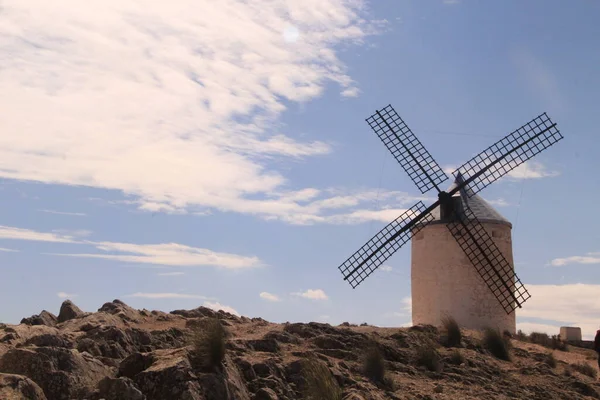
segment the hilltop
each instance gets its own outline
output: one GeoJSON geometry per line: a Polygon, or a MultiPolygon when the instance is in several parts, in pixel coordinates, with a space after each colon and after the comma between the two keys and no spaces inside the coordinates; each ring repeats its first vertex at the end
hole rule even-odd
{"type": "Polygon", "coordinates": [[[505,339],[510,349],[510,361],[496,358],[484,343],[482,332],[462,330],[461,343],[450,348],[447,333],[433,326],[416,326],[408,328],[384,328],[344,324],[337,326],[320,323],[271,323],[260,318],[249,318],[201,307],[192,310],[158,311],[136,310],[117,300],[103,304],[97,312],[84,312],[70,301],[63,302],[58,316],[46,311],[24,319],[17,325],[0,324],[0,399],[30,399],[151,400],[160,399],[219,400],[231,399],[250,400],[301,399],[305,398],[357,400],[382,399],[579,399],[600,398],[600,387],[595,376],[595,354],[592,350],[572,347],[566,351],[554,350],[515,338],[505,339]],[[210,327],[213,333],[224,327],[224,346],[202,334],[210,327]],[[207,353],[199,353],[205,343],[210,343],[207,353]]]}

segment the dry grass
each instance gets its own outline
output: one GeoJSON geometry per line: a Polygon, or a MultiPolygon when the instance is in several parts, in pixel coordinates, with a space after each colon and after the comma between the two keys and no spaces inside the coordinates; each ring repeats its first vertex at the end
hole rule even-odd
{"type": "Polygon", "coordinates": [[[586,363],[574,363],[570,365],[572,369],[584,375],[588,376],[592,378],[596,378],[597,376],[597,372],[596,368],[595,368],[590,365],[586,363]]]}
{"type": "Polygon", "coordinates": [[[310,358],[302,361],[302,373],[305,383],[302,391],[303,399],[310,400],[342,400],[342,391],[329,369],[324,363],[314,358],[310,358]]]}
{"type": "Polygon", "coordinates": [[[446,333],[446,342],[445,344],[449,347],[457,347],[461,345],[462,337],[461,331],[459,326],[455,319],[451,316],[447,316],[442,319],[442,324],[444,329],[446,333]]]}
{"type": "Polygon", "coordinates": [[[368,379],[380,386],[389,389],[393,389],[393,381],[387,376],[385,362],[383,356],[377,347],[373,346],[366,350],[363,360],[363,372],[368,379]]]}
{"type": "Polygon", "coordinates": [[[567,343],[561,340],[557,335],[549,336],[548,334],[539,332],[533,332],[527,337],[527,341],[536,344],[541,345],[548,348],[563,351],[568,351],[568,347],[567,343]]]}
{"type": "Polygon", "coordinates": [[[416,362],[417,364],[426,368],[430,371],[441,372],[443,365],[441,359],[439,355],[435,349],[432,344],[420,345],[416,350],[416,362]]]}
{"type": "Polygon", "coordinates": [[[460,365],[465,362],[465,359],[462,353],[457,349],[454,349],[450,355],[449,360],[450,363],[456,365],[460,365]]]}
{"type": "Polygon", "coordinates": [[[483,346],[494,356],[499,359],[507,361],[511,361],[510,352],[510,340],[503,336],[499,331],[492,328],[487,328],[484,330],[484,334],[482,342],[483,346]]]}
{"type": "Polygon", "coordinates": [[[201,324],[192,328],[192,335],[191,339],[193,347],[191,354],[190,360],[193,366],[199,368],[216,369],[220,367],[225,357],[226,349],[226,331],[218,318],[211,318],[206,320],[201,324]]]}
{"type": "Polygon", "coordinates": [[[557,365],[557,361],[553,354],[553,353],[549,352],[551,353],[547,353],[544,360],[545,363],[552,368],[556,368],[557,365]]]}

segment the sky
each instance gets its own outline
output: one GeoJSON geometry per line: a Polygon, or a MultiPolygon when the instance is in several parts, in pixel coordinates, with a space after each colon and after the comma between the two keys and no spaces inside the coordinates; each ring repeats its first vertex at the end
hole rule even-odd
{"type": "Polygon", "coordinates": [[[365,322],[382,326],[410,325],[410,246],[405,246],[354,290],[343,279],[337,267],[385,225],[420,200],[427,204],[435,200],[435,191],[421,194],[364,120],[376,110],[391,104],[445,171],[454,168],[545,111],[566,138],[479,193],[513,224],[513,248],[516,272],[532,296],[517,313],[517,328],[558,333],[559,326],[580,326],[588,339],[600,328],[600,239],[597,208],[600,163],[595,118],[600,101],[599,1],[584,0],[570,3],[554,0],[488,2],[463,0],[327,0],[117,1],[31,0],[0,0],[0,188],[0,321],[12,323],[45,309],[55,313],[66,298],[86,311],[96,311],[103,303],[117,298],[134,307],[167,311],[204,306],[273,321],[365,322]]]}

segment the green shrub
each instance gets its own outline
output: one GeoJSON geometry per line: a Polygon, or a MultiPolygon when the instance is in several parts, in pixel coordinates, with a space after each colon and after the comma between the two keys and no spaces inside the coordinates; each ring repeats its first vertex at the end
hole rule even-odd
{"type": "Polygon", "coordinates": [[[220,367],[225,357],[226,349],[226,331],[218,318],[211,318],[203,321],[203,323],[192,328],[192,342],[193,348],[191,354],[190,360],[193,366],[199,368],[215,369],[220,367]]]}
{"type": "Polygon", "coordinates": [[[553,353],[549,352],[551,353],[547,353],[544,359],[544,362],[549,366],[552,368],[556,368],[557,364],[557,362],[553,354],[553,353]]]}
{"type": "Polygon", "coordinates": [[[485,348],[493,355],[497,358],[503,360],[510,361],[510,341],[501,334],[498,330],[491,328],[486,328],[484,331],[484,335],[482,343],[485,348]]]}
{"type": "Polygon", "coordinates": [[[454,318],[450,316],[447,316],[442,319],[442,324],[446,333],[446,345],[450,347],[455,347],[460,346],[462,338],[461,330],[458,324],[454,318]]]}
{"type": "Polygon", "coordinates": [[[337,382],[326,365],[313,357],[302,361],[302,373],[305,383],[303,387],[303,399],[310,400],[342,400],[342,391],[337,382]]]}
{"type": "Polygon", "coordinates": [[[455,365],[460,365],[465,362],[465,359],[462,353],[457,349],[456,349],[451,352],[449,359],[449,362],[455,365]]]}
{"type": "Polygon", "coordinates": [[[430,371],[441,372],[442,368],[442,362],[439,355],[433,346],[434,345],[422,345],[417,348],[416,353],[416,361],[418,365],[426,367],[430,371]]]}
{"type": "Polygon", "coordinates": [[[587,363],[578,363],[576,364],[571,364],[571,367],[576,371],[584,375],[594,378],[596,378],[597,374],[597,370],[589,364],[587,363]]]}

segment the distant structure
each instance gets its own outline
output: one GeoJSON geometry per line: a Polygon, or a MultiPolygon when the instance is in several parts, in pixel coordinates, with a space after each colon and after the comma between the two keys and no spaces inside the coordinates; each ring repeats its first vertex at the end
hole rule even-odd
{"type": "MultiPolygon", "coordinates": [[[[481,277],[440,217],[440,208],[438,207],[431,212],[433,219],[412,237],[411,266],[412,324],[429,324],[440,327],[444,315],[452,316],[460,326],[469,329],[498,328],[502,333],[505,329],[512,333],[516,331],[516,313],[506,313],[494,294],[484,283],[481,277]]],[[[468,188],[455,193],[453,197],[461,208],[467,203],[472,212],[471,218],[476,217],[511,267],[511,272],[506,275],[514,274],[511,231],[513,225],[477,194],[468,193],[468,188]]],[[[461,183],[460,177],[445,191],[450,192],[461,183]]]]}
{"type": "Polygon", "coordinates": [[[531,296],[515,274],[512,253],[511,224],[476,194],[518,166],[563,138],[554,122],[544,113],[512,132],[453,171],[454,184],[444,192],[439,186],[449,178],[392,106],[388,105],[367,118],[367,122],[422,193],[435,190],[439,199],[429,206],[419,201],[392,221],[338,267],[346,281],[354,288],[370,275],[395,252],[412,239],[412,297],[413,324],[428,324],[439,325],[445,315],[452,317],[463,327],[476,329],[490,327],[515,333],[515,311],[531,296]]]}
{"type": "Polygon", "coordinates": [[[579,327],[560,327],[560,336],[561,340],[567,341],[580,342],[582,341],[582,335],[581,328],[579,327]]]}

